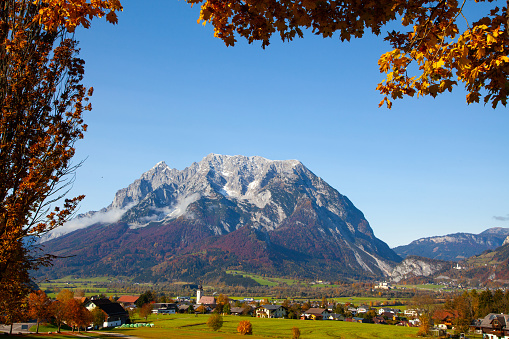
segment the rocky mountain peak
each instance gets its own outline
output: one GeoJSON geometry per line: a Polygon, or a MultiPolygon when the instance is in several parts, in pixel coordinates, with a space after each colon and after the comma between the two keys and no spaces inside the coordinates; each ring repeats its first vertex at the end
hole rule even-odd
{"type": "MultiPolygon", "coordinates": [[[[180,250],[192,247],[194,251],[202,246],[198,239],[207,239],[209,245],[213,243],[250,261],[250,257],[239,244],[249,243],[260,250],[255,251],[258,256],[283,259],[288,261],[301,260],[306,256],[318,270],[321,264],[331,265],[346,272],[362,272],[373,275],[389,275],[391,264],[401,260],[384,242],[376,238],[368,222],[352,202],[308,169],[299,160],[270,160],[257,156],[227,155],[209,154],[200,161],[182,170],[173,169],[163,162],[158,163],[127,187],[118,191],[111,205],[89,218],[99,227],[108,227],[112,224],[129,228],[128,234],[142,234],[149,238],[153,232],[164,235],[172,244],[165,247],[177,246],[180,250]],[[101,215],[120,216],[115,224],[110,221],[101,223],[101,215]],[[216,243],[207,237],[224,237],[216,243]]],[[[275,260],[264,258],[267,263],[275,260]]]]}

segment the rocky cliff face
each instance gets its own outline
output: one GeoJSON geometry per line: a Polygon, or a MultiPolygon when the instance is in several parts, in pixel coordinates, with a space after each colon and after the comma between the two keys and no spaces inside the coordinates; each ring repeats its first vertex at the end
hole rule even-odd
{"type": "Polygon", "coordinates": [[[509,236],[507,236],[502,245],[503,246],[507,244],[509,244],[509,236]]]}
{"type": "Polygon", "coordinates": [[[392,272],[391,279],[396,282],[413,277],[417,277],[422,276],[426,277],[434,275],[439,272],[447,270],[451,267],[451,263],[448,262],[415,256],[409,256],[397,265],[392,272]]]}
{"type": "MultiPolygon", "coordinates": [[[[163,162],[159,163],[126,188],[118,191],[111,205],[104,210],[84,217],[94,221],[94,225],[67,235],[72,238],[86,232],[90,233],[111,224],[111,220],[106,223],[100,221],[100,215],[122,215],[115,223],[128,228],[122,236],[124,245],[128,243],[136,245],[135,239],[143,234],[144,239],[154,237],[155,246],[161,246],[156,258],[146,258],[147,265],[157,267],[152,270],[162,274],[178,264],[168,259],[176,253],[182,256],[205,248],[227,252],[248,267],[302,272],[303,274],[332,276],[346,274],[381,276],[390,274],[392,267],[400,258],[383,242],[375,237],[372,229],[362,213],[350,201],[296,160],[275,161],[258,157],[228,156],[211,154],[181,171],[172,169],[163,162]],[[245,246],[253,248],[258,260],[252,260],[245,246]],[[163,241],[156,239],[154,234],[167,240],[163,241]]],[[[116,247],[113,241],[109,247],[113,256],[127,255],[124,248],[116,247]]],[[[46,246],[62,253],[66,252],[58,242],[49,242],[46,246]]]]}
{"type": "Polygon", "coordinates": [[[461,233],[451,234],[443,236],[438,236],[423,238],[414,241],[408,245],[396,247],[394,251],[403,257],[414,255],[435,259],[446,260],[459,261],[464,259],[481,253],[486,250],[494,249],[502,245],[505,239],[509,234],[509,228],[490,228],[479,234],[461,233]]]}

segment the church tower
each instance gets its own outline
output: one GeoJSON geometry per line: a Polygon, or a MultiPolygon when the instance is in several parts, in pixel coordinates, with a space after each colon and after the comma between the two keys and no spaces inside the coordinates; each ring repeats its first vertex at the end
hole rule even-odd
{"type": "Polygon", "coordinates": [[[198,288],[196,296],[196,304],[200,304],[200,300],[203,295],[203,292],[202,285],[199,285],[198,288]]]}

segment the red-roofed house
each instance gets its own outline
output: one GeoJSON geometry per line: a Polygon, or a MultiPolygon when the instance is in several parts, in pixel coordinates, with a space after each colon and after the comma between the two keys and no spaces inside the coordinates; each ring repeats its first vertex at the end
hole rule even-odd
{"type": "Polygon", "coordinates": [[[324,308],[310,308],[301,315],[301,319],[321,320],[326,319],[330,316],[331,312],[324,308]]]}
{"type": "Polygon", "coordinates": [[[119,303],[124,307],[134,305],[139,298],[139,296],[135,296],[125,295],[127,296],[122,296],[116,301],[119,303]]]}

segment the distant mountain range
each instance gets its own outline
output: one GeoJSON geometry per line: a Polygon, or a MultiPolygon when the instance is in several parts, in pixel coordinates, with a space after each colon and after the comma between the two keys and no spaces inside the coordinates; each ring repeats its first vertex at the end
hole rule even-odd
{"type": "Polygon", "coordinates": [[[463,266],[464,270],[462,270],[461,275],[466,278],[475,279],[481,283],[485,283],[489,281],[497,282],[502,284],[509,285],[509,236],[502,246],[494,250],[488,250],[479,255],[471,257],[460,263],[463,266]]]}
{"type": "Polygon", "coordinates": [[[162,161],[129,186],[117,192],[111,205],[98,212],[90,212],[80,216],[46,238],[45,247],[47,252],[64,257],[55,261],[55,267],[40,272],[44,274],[59,275],[75,274],[86,275],[133,275],[140,281],[173,280],[203,280],[219,275],[227,269],[234,269],[262,273],[310,278],[339,279],[343,277],[381,277],[390,275],[392,267],[402,259],[382,241],[375,237],[369,223],[351,201],[314,174],[297,160],[274,161],[258,157],[211,155],[181,171],[169,167],[162,161]]]}
{"type": "Polygon", "coordinates": [[[396,247],[392,249],[399,255],[404,258],[408,256],[413,255],[435,259],[453,261],[460,261],[479,254],[487,250],[492,250],[501,246],[509,235],[509,228],[494,227],[486,230],[478,234],[462,233],[449,234],[444,236],[436,236],[418,239],[407,245],[396,247]]]}

